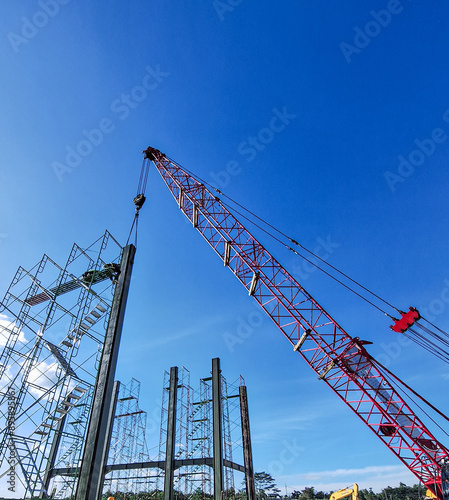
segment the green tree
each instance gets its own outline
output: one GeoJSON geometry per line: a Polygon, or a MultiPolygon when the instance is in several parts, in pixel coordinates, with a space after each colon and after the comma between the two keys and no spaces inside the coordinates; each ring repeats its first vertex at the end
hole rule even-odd
{"type": "Polygon", "coordinates": [[[302,490],[300,498],[302,500],[313,500],[316,498],[316,494],[314,488],[315,487],[307,487],[303,490],[302,490]]]}
{"type": "MultiPolygon", "coordinates": [[[[400,483],[399,487],[385,487],[378,496],[384,500],[419,500],[420,495],[418,494],[420,493],[418,485],[415,485],[411,487],[404,484],[405,483],[400,483]]],[[[425,489],[421,487],[421,496],[425,495],[425,489]]]]}
{"type": "Polygon", "coordinates": [[[372,488],[369,488],[369,490],[367,489],[363,489],[359,490],[359,500],[377,500],[378,496],[377,494],[373,492],[372,488]]]}
{"type": "Polygon", "coordinates": [[[276,484],[273,478],[269,473],[263,472],[254,473],[254,478],[256,493],[263,496],[266,496],[268,491],[276,488],[276,484]]]}

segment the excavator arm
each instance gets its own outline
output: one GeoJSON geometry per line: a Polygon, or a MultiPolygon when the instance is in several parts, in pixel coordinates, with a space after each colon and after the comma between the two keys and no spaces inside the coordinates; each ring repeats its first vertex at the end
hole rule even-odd
{"type": "Polygon", "coordinates": [[[245,228],[228,210],[217,196],[157,149],[149,148],[143,152],[147,162],[153,162],[182,211],[224,263],[269,316],[293,348],[317,374],[319,380],[327,384],[409,469],[422,482],[441,499],[441,463],[449,458],[448,450],[436,439],[398,394],[364,347],[365,342],[356,337],[351,337],[245,228]]]}
{"type": "Polygon", "coordinates": [[[352,489],[347,487],[334,492],[330,495],[329,500],[341,500],[342,498],[351,497],[352,500],[358,500],[358,486],[355,482],[352,489]]]}

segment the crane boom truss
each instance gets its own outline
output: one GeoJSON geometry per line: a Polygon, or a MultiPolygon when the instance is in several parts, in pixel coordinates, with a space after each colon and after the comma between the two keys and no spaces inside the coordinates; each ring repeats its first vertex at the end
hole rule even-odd
{"type": "Polygon", "coordinates": [[[383,374],[358,337],[351,337],[239,222],[212,192],[162,153],[154,148],[148,148],[145,152],[146,162],[152,161],[183,212],[228,267],[274,322],[299,354],[328,386],[348,405],[408,468],[414,475],[441,498],[441,464],[449,458],[448,450],[435,438],[405,402],[383,374]]]}

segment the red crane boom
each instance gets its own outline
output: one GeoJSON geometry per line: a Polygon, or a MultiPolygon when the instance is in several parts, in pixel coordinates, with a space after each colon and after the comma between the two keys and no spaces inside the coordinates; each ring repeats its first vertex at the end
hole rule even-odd
{"type": "Polygon", "coordinates": [[[228,267],[274,322],[296,351],[328,386],[344,401],[407,467],[415,476],[441,499],[443,495],[441,484],[441,467],[449,458],[448,450],[431,433],[409,407],[381,372],[379,367],[364,347],[365,342],[356,337],[351,337],[283,267],[269,253],[224,206],[218,197],[157,149],[149,148],[144,151],[147,162],[152,161],[184,213],[228,267]]]}

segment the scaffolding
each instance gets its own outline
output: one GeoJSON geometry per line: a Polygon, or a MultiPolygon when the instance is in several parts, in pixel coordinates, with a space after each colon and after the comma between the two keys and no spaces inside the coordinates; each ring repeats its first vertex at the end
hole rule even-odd
{"type": "Polygon", "coordinates": [[[61,266],[46,255],[30,271],[20,267],[0,304],[0,342],[3,346],[0,356],[0,417],[2,421],[0,433],[0,473],[4,475],[10,470],[11,459],[25,496],[64,498],[73,494],[81,458],[92,401],[93,390],[98,371],[122,250],[121,245],[106,231],[103,236],[87,248],[74,245],[65,265],[61,266]],[[65,474],[57,478],[52,477],[53,469],[64,470],[65,474]]]}
{"type": "MultiPolygon", "coordinates": [[[[126,386],[113,381],[135,248],[131,245],[123,248],[106,231],[103,236],[86,249],[74,244],[64,267],[45,255],[31,271],[20,267],[0,304],[0,414],[0,478],[12,472],[21,488],[11,490],[25,497],[99,499],[103,493],[124,493],[128,499],[144,495],[157,499],[213,499],[235,498],[234,472],[246,473],[248,467],[235,463],[235,454],[242,445],[241,432],[235,439],[234,432],[238,426],[239,391],[243,386],[229,384],[221,374],[219,358],[212,359],[212,377],[201,378],[198,391],[191,389],[189,370],[174,367],[164,375],[159,455],[155,460],[150,460],[146,440],[146,412],[139,408],[140,383],[133,378],[126,386]]],[[[251,449],[247,446],[244,463],[251,449]]]]}
{"type": "MultiPolygon", "coordinates": [[[[189,416],[191,413],[193,390],[190,385],[190,372],[183,366],[177,378],[177,395],[176,406],[178,410],[176,413],[176,432],[175,437],[176,447],[176,451],[174,455],[174,460],[178,460],[188,458],[191,452],[191,439],[189,438],[190,426],[189,416]]],[[[161,421],[159,441],[159,449],[158,460],[164,462],[166,458],[166,450],[169,408],[170,388],[170,373],[165,370],[163,380],[162,402],[161,415],[161,421]]],[[[177,491],[184,489],[185,481],[185,477],[179,474],[174,474],[174,489],[177,491]]],[[[155,493],[164,491],[164,475],[162,470],[157,473],[156,489],[155,493]]]]}
{"type": "MultiPolygon", "coordinates": [[[[140,409],[139,403],[140,387],[140,382],[133,378],[127,385],[120,385],[119,394],[116,409],[109,454],[108,464],[129,464],[146,462],[150,460],[146,439],[146,431],[147,413],[140,409]]],[[[112,470],[105,478],[103,490],[108,496],[117,496],[118,492],[126,493],[128,499],[143,492],[148,492],[153,489],[156,483],[157,474],[154,469],[130,469],[112,470]]]]}
{"type": "MultiPolygon", "coordinates": [[[[218,414],[214,408],[213,377],[200,378],[198,389],[194,391],[190,385],[190,372],[183,366],[178,377],[177,371],[165,372],[163,389],[158,463],[163,463],[167,472],[167,463],[170,459],[167,442],[170,438],[167,430],[170,426],[170,381],[172,374],[176,373],[175,408],[176,419],[174,460],[172,465],[173,483],[173,497],[187,499],[210,499],[216,497],[214,480],[218,474],[213,470],[222,469],[220,489],[224,492],[220,498],[232,499],[236,498],[235,473],[241,473],[240,478],[244,477],[246,467],[237,465],[235,460],[244,464],[242,435],[240,387],[245,385],[241,376],[236,383],[229,384],[223,376],[219,373],[220,397],[220,407],[218,414]],[[220,441],[219,445],[218,460],[216,449],[217,441],[220,441]],[[219,425],[213,425],[217,414],[219,425]],[[220,437],[216,437],[218,426],[220,430],[220,437]]],[[[156,492],[162,492],[165,477],[162,471],[158,474],[156,492]]]]}

